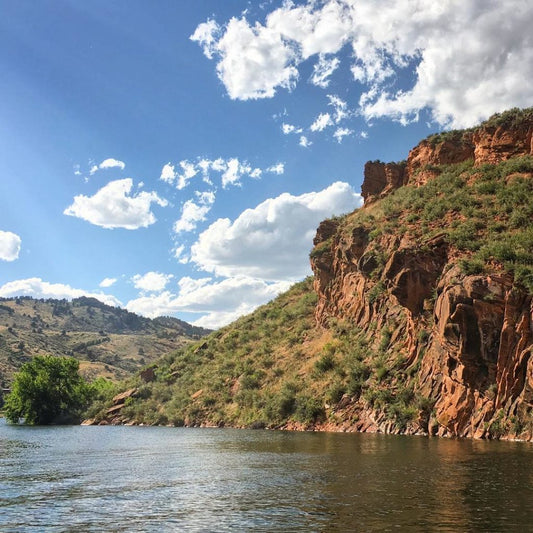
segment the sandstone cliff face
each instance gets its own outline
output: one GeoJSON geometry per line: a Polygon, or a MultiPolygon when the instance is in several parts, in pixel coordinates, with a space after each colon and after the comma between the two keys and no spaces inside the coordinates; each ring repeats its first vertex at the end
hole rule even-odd
{"type": "MultiPolygon", "coordinates": [[[[466,275],[458,266],[460,255],[443,235],[435,235],[421,246],[419,242],[393,230],[372,239],[367,225],[340,227],[339,222],[326,221],[316,230],[315,247],[323,253],[312,255],[311,263],[315,276],[314,286],[319,298],[316,313],[317,324],[325,327],[333,319],[347,321],[371,339],[387,328],[390,333],[390,351],[403,356],[405,373],[398,380],[409,380],[418,393],[429,399],[432,408],[402,429],[408,433],[426,433],[444,436],[533,440],[533,302],[530,292],[514,283],[512,275],[497,267],[490,274],[466,275]]],[[[360,210],[370,216],[381,198],[391,191],[407,184],[418,186],[429,181],[436,175],[432,167],[473,159],[476,166],[500,162],[516,156],[533,154],[532,137],[533,125],[531,121],[516,127],[486,126],[437,143],[426,140],[410,151],[406,165],[366,164],[363,191],[365,206],[360,210]]],[[[373,407],[363,398],[344,398],[337,409],[345,412],[344,418],[357,419],[347,429],[370,431],[399,431],[388,420],[381,409],[373,407]]]]}
{"type": "Polygon", "coordinates": [[[366,203],[384,196],[403,185],[412,184],[422,185],[435,176],[434,166],[453,164],[472,159],[475,165],[494,164],[516,156],[533,154],[533,125],[530,120],[523,123],[507,125],[482,126],[472,131],[451,133],[440,142],[438,136],[431,137],[421,142],[410,151],[406,163],[394,163],[370,162],[366,163],[364,173],[365,177],[362,187],[362,195],[366,203]]]}

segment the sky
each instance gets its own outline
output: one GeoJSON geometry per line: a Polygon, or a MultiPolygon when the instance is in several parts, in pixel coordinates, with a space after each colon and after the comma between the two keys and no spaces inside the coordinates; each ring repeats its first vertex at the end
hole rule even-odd
{"type": "Polygon", "coordinates": [[[400,161],[424,136],[447,129],[469,127],[507,108],[533,106],[533,4],[528,0],[327,0],[323,1],[159,0],[0,0],[0,297],[74,298],[85,294],[149,317],[171,315],[203,327],[218,328],[249,312],[310,274],[309,254],[319,221],[360,208],[364,163],[369,160],[400,161]]]}

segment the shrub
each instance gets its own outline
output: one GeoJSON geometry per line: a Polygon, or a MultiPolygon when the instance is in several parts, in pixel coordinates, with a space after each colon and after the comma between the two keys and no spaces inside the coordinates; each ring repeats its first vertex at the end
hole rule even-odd
{"type": "Polygon", "coordinates": [[[32,361],[24,364],[19,372],[15,376],[11,392],[7,397],[4,407],[6,416],[9,421],[16,423],[23,417],[26,423],[33,425],[73,423],[80,420],[83,411],[87,405],[92,391],[83,378],[78,374],[79,362],[71,358],[48,356],[36,356],[32,361]]]}
{"type": "Polygon", "coordinates": [[[320,420],[325,417],[325,410],[317,398],[304,395],[299,395],[296,399],[296,405],[294,417],[298,421],[305,423],[312,423],[320,420]]]}
{"type": "Polygon", "coordinates": [[[330,353],[326,353],[319,358],[315,363],[314,368],[317,373],[324,373],[331,370],[335,367],[335,360],[334,356],[330,353]]]}
{"type": "Polygon", "coordinates": [[[372,304],[378,300],[386,291],[386,287],[382,281],[380,281],[374,285],[368,292],[368,300],[370,304],[372,304]]]}

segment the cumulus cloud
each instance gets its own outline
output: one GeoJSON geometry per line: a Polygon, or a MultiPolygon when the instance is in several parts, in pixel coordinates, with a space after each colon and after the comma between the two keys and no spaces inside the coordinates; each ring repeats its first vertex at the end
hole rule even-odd
{"type": "Polygon", "coordinates": [[[112,158],[108,158],[103,161],[99,164],[99,168],[102,169],[115,168],[119,168],[124,171],[125,166],[125,162],[112,158]]]}
{"type": "Polygon", "coordinates": [[[306,136],[302,135],[300,138],[299,145],[305,148],[306,148],[312,145],[312,141],[309,140],[306,136]]]}
{"type": "Polygon", "coordinates": [[[157,220],[151,210],[152,203],[164,207],[168,205],[167,201],[161,198],[154,192],[141,192],[137,194],[131,194],[133,183],[132,179],[127,178],[120,180],[112,181],[102,188],[92,197],[81,195],[75,196],[73,204],[64,210],[64,214],[85,220],[95,225],[107,228],[123,228],[131,230],[149,226],[157,220]]]}
{"type": "Polygon", "coordinates": [[[191,248],[191,260],[204,270],[222,276],[244,276],[273,281],[284,281],[300,279],[309,273],[308,256],[317,227],[320,221],[333,215],[348,212],[361,205],[361,198],[348,183],[336,182],[324,190],[296,196],[285,193],[277,197],[266,200],[253,209],[246,209],[234,222],[226,218],[217,220],[201,233],[197,241],[191,248]]]}
{"type": "Polygon", "coordinates": [[[59,283],[51,283],[44,281],[40,278],[27,278],[6,283],[0,287],[0,297],[30,296],[36,298],[44,298],[67,299],[69,300],[83,296],[92,297],[108,305],[115,306],[122,306],[121,302],[113,296],[98,292],[92,292],[79,289],[73,288],[68,285],[59,283]]]}
{"type": "Polygon", "coordinates": [[[203,315],[193,324],[211,328],[218,328],[253,310],[258,306],[265,303],[289,288],[290,283],[286,282],[269,283],[265,281],[244,276],[239,276],[218,281],[208,278],[193,279],[189,277],[182,278],[178,283],[178,290],[177,294],[167,291],[154,295],[143,296],[130,301],[126,304],[126,308],[130,311],[150,317],[169,315],[179,312],[197,313],[203,315]]]}
{"type": "Polygon", "coordinates": [[[180,162],[179,164],[183,172],[177,174],[178,181],[177,188],[180,190],[186,187],[191,179],[195,177],[198,172],[194,164],[185,160],[180,162]]]}
{"type": "Polygon", "coordinates": [[[319,57],[318,61],[314,66],[313,73],[309,81],[314,85],[324,88],[328,87],[330,82],[330,78],[333,73],[338,67],[340,63],[339,59],[335,57],[331,58],[327,58],[321,54],[319,57]]]}
{"type": "Polygon", "coordinates": [[[211,20],[199,25],[191,38],[202,46],[207,57],[217,62],[217,72],[231,99],[272,98],[278,89],[291,90],[297,82],[301,65],[310,58],[316,62],[311,80],[319,86],[325,86],[342,60],[348,62],[357,90],[361,92],[358,111],[368,120],[379,117],[386,117],[405,122],[416,119],[421,110],[428,109],[434,120],[442,125],[454,127],[470,126],[493,113],[515,106],[526,107],[532,104],[530,87],[523,81],[533,78],[533,4],[520,0],[501,2],[484,2],[477,0],[450,2],[395,0],[376,4],[375,0],[310,0],[301,3],[287,2],[269,12],[264,21],[232,18],[226,25],[211,20]]]}
{"type": "Polygon", "coordinates": [[[92,165],[89,171],[90,175],[94,175],[98,170],[114,168],[119,168],[120,170],[124,170],[125,166],[124,162],[113,158],[104,159],[100,164],[96,165],[92,165]]]}
{"type": "MultiPolygon", "coordinates": [[[[185,188],[194,177],[201,176],[203,181],[213,186],[215,178],[219,180],[222,187],[227,188],[231,186],[240,186],[244,177],[248,177],[254,179],[259,179],[263,175],[264,169],[253,166],[246,160],[242,160],[237,157],[211,159],[204,157],[199,157],[194,160],[183,160],[178,163],[182,172],[177,172],[174,166],[169,163],[163,167],[160,179],[170,184],[177,182],[176,186],[180,190],[185,188]]],[[[266,172],[281,174],[278,169],[283,169],[283,163],[278,163],[266,168],[266,172]]]]}
{"type": "Polygon", "coordinates": [[[335,124],[338,124],[349,117],[351,113],[348,109],[348,104],[336,95],[326,95],[329,101],[329,105],[334,108],[334,120],[335,124]]]}
{"type": "Polygon", "coordinates": [[[302,132],[302,128],[299,128],[291,124],[286,123],[282,123],[282,130],[283,134],[287,135],[293,133],[298,134],[302,132]]]}
{"type": "Polygon", "coordinates": [[[175,171],[175,167],[169,163],[168,163],[163,166],[160,177],[160,181],[161,180],[167,183],[171,184],[175,181],[177,174],[175,171]]]}
{"type": "Polygon", "coordinates": [[[196,192],[196,200],[187,200],[183,205],[181,211],[181,217],[174,224],[173,229],[175,233],[188,232],[195,230],[199,222],[205,221],[207,213],[208,214],[215,200],[215,192],[196,192]]]}
{"type": "Polygon", "coordinates": [[[188,256],[186,254],[185,249],[185,245],[181,244],[182,245],[177,245],[173,250],[174,257],[178,260],[179,263],[183,264],[187,264],[189,260],[188,256]]]}
{"type": "Polygon", "coordinates": [[[135,288],[148,292],[158,292],[163,291],[166,286],[173,276],[168,274],[164,274],[157,272],[152,271],[142,275],[138,274],[132,277],[132,280],[135,288]]]}
{"type": "Polygon", "coordinates": [[[334,123],[329,113],[320,113],[318,117],[315,120],[310,127],[310,130],[313,132],[322,131],[329,126],[333,126],[334,123]]]}
{"type": "Polygon", "coordinates": [[[298,77],[298,72],[296,67],[292,65],[294,54],[293,50],[286,45],[279,32],[270,28],[260,25],[250,26],[245,19],[232,18],[222,32],[217,24],[212,22],[201,24],[191,37],[192,41],[197,41],[203,48],[207,57],[219,56],[217,68],[218,76],[224,84],[230,98],[244,100],[274,96],[277,87],[292,88],[298,77]],[[222,35],[217,39],[218,34],[222,35]]]}
{"type": "Polygon", "coordinates": [[[280,175],[284,174],[285,168],[283,163],[278,163],[275,165],[270,166],[272,167],[267,168],[267,172],[273,173],[279,175],[280,175]]]}
{"type": "Polygon", "coordinates": [[[346,128],[337,128],[333,135],[333,137],[338,141],[336,142],[341,143],[344,137],[348,136],[353,134],[353,130],[346,128]]]}
{"type": "Polygon", "coordinates": [[[18,259],[21,247],[21,238],[16,234],[12,232],[0,230],[0,260],[6,261],[10,262],[18,259]]]}
{"type": "Polygon", "coordinates": [[[112,286],[113,285],[117,282],[117,278],[109,278],[105,277],[100,283],[99,286],[103,288],[107,288],[112,286]]]}

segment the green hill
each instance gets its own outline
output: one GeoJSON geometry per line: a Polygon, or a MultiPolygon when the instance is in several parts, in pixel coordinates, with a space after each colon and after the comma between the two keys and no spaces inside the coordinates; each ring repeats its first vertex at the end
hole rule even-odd
{"type": "Polygon", "coordinates": [[[70,356],[80,360],[82,373],[89,378],[101,376],[114,380],[123,379],[143,366],[157,359],[162,355],[206,334],[208,330],[192,326],[178,319],[167,317],[148,319],[122,309],[109,306],[93,298],[83,297],[71,301],[50,299],[42,300],[25,297],[0,299],[0,384],[4,387],[9,386],[13,374],[22,364],[38,354],[70,356]]]}

